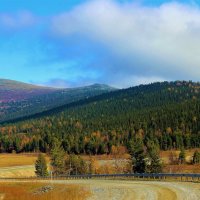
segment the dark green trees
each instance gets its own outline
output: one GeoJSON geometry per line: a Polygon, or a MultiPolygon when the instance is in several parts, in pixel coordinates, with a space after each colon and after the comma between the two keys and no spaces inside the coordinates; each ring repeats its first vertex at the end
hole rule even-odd
{"type": "Polygon", "coordinates": [[[179,162],[180,164],[184,164],[185,162],[185,152],[184,148],[182,148],[179,155],[179,162]]]}
{"type": "Polygon", "coordinates": [[[80,156],[72,154],[73,155],[68,155],[65,163],[66,168],[66,172],[71,175],[85,174],[88,173],[89,170],[89,166],[87,164],[80,156]]]}
{"type": "Polygon", "coordinates": [[[162,164],[161,160],[159,156],[159,145],[155,143],[152,141],[148,141],[146,147],[144,144],[142,140],[142,139],[137,138],[134,143],[134,140],[130,140],[129,145],[130,154],[132,155],[133,171],[136,173],[158,173],[162,172],[162,164]]]}
{"type": "Polygon", "coordinates": [[[200,164],[200,153],[196,150],[194,153],[192,163],[195,164],[200,164]]]}
{"type": "Polygon", "coordinates": [[[35,172],[38,177],[44,177],[48,176],[48,172],[47,165],[45,158],[43,154],[39,154],[35,164],[35,170],[36,170],[35,172]]]}
{"type": "Polygon", "coordinates": [[[159,145],[153,142],[154,141],[149,141],[147,144],[147,157],[149,161],[149,165],[147,165],[147,169],[146,171],[150,173],[158,173],[162,172],[162,166],[163,168],[162,164],[159,154],[160,148],[159,150],[159,145]]]}
{"type": "Polygon", "coordinates": [[[55,138],[53,142],[53,146],[51,150],[50,157],[51,155],[51,163],[52,171],[54,175],[57,175],[65,173],[65,152],[62,146],[61,147],[61,143],[55,138]]]}
{"type": "Polygon", "coordinates": [[[133,171],[137,173],[144,173],[146,170],[146,163],[145,158],[144,145],[142,140],[138,138],[134,141],[135,140],[131,140],[131,143],[129,143],[131,150],[130,154],[132,155],[132,161],[133,167],[133,171]]]}
{"type": "Polygon", "coordinates": [[[118,91],[87,99],[64,106],[58,109],[51,110],[51,112],[40,114],[38,118],[29,119],[13,124],[7,124],[0,126],[0,141],[1,145],[0,152],[11,152],[14,150],[17,152],[36,152],[40,151],[48,153],[52,147],[52,143],[53,137],[57,137],[67,154],[96,154],[111,153],[112,146],[121,147],[119,146],[129,147],[129,142],[133,136],[142,133],[142,138],[146,147],[147,143],[147,136],[151,140],[157,139],[160,149],[165,150],[179,149],[199,148],[200,146],[200,84],[182,81],[168,82],[145,85],[118,91]]]}

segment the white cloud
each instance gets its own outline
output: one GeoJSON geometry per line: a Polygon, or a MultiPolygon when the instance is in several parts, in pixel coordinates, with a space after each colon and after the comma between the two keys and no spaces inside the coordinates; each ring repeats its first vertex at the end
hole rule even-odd
{"type": "Polygon", "coordinates": [[[137,85],[146,84],[157,82],[161,82],[166,81],[166,80],[159,77],[149,76],[139,76],[131,75],[131,74],[129,75],[124,78],[115,79],[111,79],[109,83],[108,81],[108,84],[113,86],[117,88],[128,88],[128,87],[137,85]]]}
{"type": "Polygon", "coordinates": [[[67,37],[74,34],[79,34],[90,38],[105,45],[108,50],[114,55],[113,59],[125,61],[125,64],[114,66],[111,64],[106,65],[107,68],[111,67],[113,69],[103,69],[109,71],[118,70],[117,76],[113,75],[113,78],[121,77],[121,81],[127,82],[127,80],[134,76],[140,80],[140,77],[145,77],[151,81],[153,76],[161,80],[166,79],[192,79],[197,80],[200,76],[200,8],[178,3],[169,3],[163,4],[159,7],[148,7],[140,6],[130,3],[120,4],[110,0],[95,0],[77,7],[71,11],[54,17],[52,21],[52,29],[55,34],[60,37],[67,37]]]}

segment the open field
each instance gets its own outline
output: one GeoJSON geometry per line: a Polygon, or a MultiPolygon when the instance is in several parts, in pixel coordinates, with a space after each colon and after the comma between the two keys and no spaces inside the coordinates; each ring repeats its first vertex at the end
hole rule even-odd
{"type": "MultiPolygon", "coordinates": [[[[38,154],[29,153],[31,154],[26,153],[28,154],[0,154],[0,177],[8,177],[6,178],[13,177],[30,177],[35,176],[35,169],[34,165],[37,158],[38,154]]],[[[48,163],[49,161],[49,157],[46,156],[46,159],[48,163]]]]}
{"type": "MultiPolygon", "coordinates": [[[[34,165],[38,155],[37,153],[24,153],[20,154],[0,154],[0,158],[1,162],[0,163],[0,167],[6,167],[19,166],[30,165],[34,165]]],[[[82,155],[82,158],[86,160],[91,160],[89,159],[94,158],[99,161],[105,160],[105,161],[117,159],[129,159],[130,157],[130,155],[129,154],[109,155],[103,154],[105,155],[96,155],[94,156],[82,155]]],[[[167,150],[169,151],[162,151],[160,152],[160,156],[166,165],[170,163],[171,155],[172,153],[174,157],[174,159],[178,158],[180,151],[176,150],[171,150],[173,151],[167,150]]],[[[186,161],[189,162],[191,161],[193,155],[195,150],[196,150],[200,151],[200,149],[190,149],[192,150],[187,150],[185,151],[186,155],[186,161]]],[[[49,162],[49,158],[50,157],[46,156],[47,161],[49,162]]]]}
{"type": "Polygon", "coordinates": [[[189,149],[191,150],[185,150],[186,158],[186,164],[183,164],[179,165],[171,163],[171,162],[175,161],[178,159],[180,151],[176,150],[178,151],[172,150],[174,151],[167,150],[169,151],[162,151],[160,152],[160,156],[162,159],[164,163],[164,167],[163,172],[168,173],[200,173],[200,165],[192,165],[191,162],[192,158],[193,160],[193,155],[195,151],[196,150],[198,150],[200,153],[200,149],[189,149]],[[173,161],[172,160],[173,158],[173,161]]]}
{"type": "MultiPolygon", "coordinates": [[[[193,183],[164,182],[148,181],[130,181],[108,180],[58,180],[51,183],[54,189],[50,191],[45,194],[39,195],[36,199],[41,200],[52,200],[56,199],[61,200],[85,200],[83,199],[92,200],[133,200],[131,199],[138,200],[200,200],[200,185],[193,183]]],[[[16,196],[12,198],[12,195],[18,195],[18,199],[24,200],[27,194],[29,200],[35,200],[35,196],[34,197],[33,192],[39,190],[37,189],[45,185],[49,185],[50,183],[46,181],[42,181],[40,182],[30,183],[26,182],[22,183],[11,183],[5,182],[0,184],[0,193],[2,197],[1,200],[15,200],[16,196]],[[5,196],[6,192],[9,199],[5,196]]]]}
{"type": "MultiPolygon", "coordinates": [[[[28,165],[34,165],[35,162],[37,158],[38,154],[31,153],[27,153],[25,154],[0,154],[0,168],[5,167],[21,166],[28,165]]],[[[49,157],[46,156],[47,161],[49,161],[49,157]]]]}
{"type": "Polygon", "coordinates": [[[187,164],[184,164],[180,165],[167,165],[163,168],[163,172],[166,173],[195,173],[193,174],[197,173],[200,173],[200,164],[196,165],[187,164]]]}
{"type": "MultiPolygon", "coordinates": [[[[127,200],[131,199],[138,200],[185,200],[200,200],[200,185],[195,183],[170,182],[142,181],[99,180],[64,180],[62,181],[54,181],[54,190],[45,194],[35,197],[32,192],[45,185],[49,185],[49,181],[30,183],[15,183],[17,182],[10,183],[8,182],[0,183],[0,200],[14,200],[18,199],[22,200],[26,199],[33,200],[53,200],[55,199],[62,200],[66,199],[71,200],[99,200],[97,199],[105,200],[109,199],[118,200],[127,200]],[[76,195],[80,195],[79,192],[81,192],[81,197],[76,195]],[[72,197],[68,196],[71,192],[72,197]]],[[[38,154],[0,154],[0,177],[27,177],[34,176],[34,164],[38,154]]],[[[173,172],[200,173],[200,165],[166,165],[164,169],[167,172],[173,172]]],[[[105,163],[111,165],[115,159],[126,160],[128,156],[108,156],[104,155],[102,156],[93,156],[100,164],[105,163]]],[[[165,152],[161,152],[162,158],[167,159],[170,154],[170,150],[165,152]]],[[[186,151],[186,155],[192,157],[194,150],[186,151]]],[[[91,159],[91,157],[83,156],[85,160],[91,159]]],[[[49,163],[49,157],[46,157],[46,158],[49,163]]],[[[174,152],[178,155],[179,152],[174,152]]]]}
{"type": "Polygon", "coordinates": [[[25,166],[20,166],[6,167],[0,168],[0,178],[8,178],[17,177],[15,178],[22,177],[31,177],[35,176],[35,169],[34,165],[23,165],[25,166]]]}
{"type": "MultiPolygon", "coordinates": [[[[160,152],[160,156],[164,162],[165,164],[169,164],[171,161],[173,156],[174,161],[176,159],[178,159],[180,151],[181,150],[168,150],[166,151],[162,151],[160,152]]],[[[193,155],[195,151],[196,150],[198,150],[200,153],[200,149],[198,148],[196,149],[195,149],[185,150],[186,160],[186,162],[190,163],[193,157],[193,155]]]]}
{"type": "MultiPolygon", "coordinates": [[[[34,165],[38,154],[31,153],[27,153],[25,154],[0,154],[0,177],[30,177],[35,176],[34,170],[35,171],[34,165]]],[[[114,171],[117,165],[118,169],[121,168],[125,169],[128,165],[127,161],[130,157],[131,156],[127,154],[124,154],[120,155],[105,155],[89,156],[85,155],[81,156],[87,161],[91,159],[95,159],[96,160],[96,164],[99,168],[99,173],[117,173],[117,172],[114,171]]],[[[200,165],[183,164],[181,165],[170,164],[171,155],[173,154],[174,159],[177,159],[180,151],[161,151],[160,155],[164,162],[164,168],[163,172],[168,173],[200,173],[200,165]]],[[[187,162],[191,161],[195,149],[190,149],[192,150],[186,150],[186,158],[187,162]]],[[[48,163],[50,162],[50,158],[46,155],[46,159],[48,163]]],[[[119,171],[118,173],[122,173],[124,172],[119,171]]]]}

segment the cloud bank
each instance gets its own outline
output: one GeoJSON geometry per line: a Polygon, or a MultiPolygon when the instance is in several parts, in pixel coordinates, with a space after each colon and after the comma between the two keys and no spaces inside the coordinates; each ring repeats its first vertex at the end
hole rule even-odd
{"type": "Polygon", "coordinates": [[[97,70],[101,71],[101,76],[97,81],[103,81],[112,85],[124,87],[140,83],[144,83],[163,80],[186,79],[198,80],[200,76],[200,9],[196,6],[177,3],[165,3],[158,7],[147,7],[131,3],[125,3],[121,4],[111,0],[93,0],[79,6],[68,12],[53,17],[51,26],[51,30],[55,37],[65,40],[73,35],[77,35],[84,40],[89,40],[95,44],[101,46],[107,53],[98,55],[97,60],[93,61],[90,65],[86,65],[84,69],[97,70]]]}

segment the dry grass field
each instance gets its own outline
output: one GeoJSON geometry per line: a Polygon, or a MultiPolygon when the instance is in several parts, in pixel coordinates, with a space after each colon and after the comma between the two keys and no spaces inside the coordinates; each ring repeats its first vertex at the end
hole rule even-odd
{"type": "MultiPolygon", "coordinates": [[[[0,177],[30,177],[35,176],[35,170],[34,165],[38,155],[39,154],[27,153],[25,154],[0,154],[0,177]]],[[[95,159],[95,162],[98,169],[96,173],[123,173],[124,169],[126,173],[131,170],[125,170],[128,165],[127,160],[131,158],[129,154],[121,154],[119,155],[105,155],[89,156],[85,155],[81,156],[87,161],[90,161],[91,159],[95,159]]],[[[177,160],[179,155],[180,151],[161,151],[160,154],[161,157],[164,162],[164,172],[169,173],[200,173],[200,165],[193,165],[189,164],[192,159],[193,154],[196,149],[192,149],[190,150],[186,150],[186,159],[187,163],[185,164],[179,165],[171,163],[171,159],[177,160]]],[[[49,164],[50,158],[46,155],[46,159],[49,164]]]]}
{"type": "Polygon", "coordinates": [[[41,191],[41,187],[42,188],[47,185],[43,183],[0,183],[0,200],[29,200],[83,200],[87,199],[90,195],[90,192],[80,186],[76,185],[66,185],[54,184],[52,187],[53,189],[47,192],[43,193],[37,191],[41,191]]]}
{"type": "Polygon", "coordinates": [[[165,165],[163,171],[165,173],[200,173],[200,167],[199,163],[198,165],[184,164],[180,164],[182,165],[165,165]]]}
{"type": "MultiPolygon", "coordinates": [[[[38,155],[37,153],[25,153],[23,154],[0,154],[0,168],[3,167],[23,166],[26,165],[34,165],[38,155]]],[[[105,161],[119,159],[129,159],[131,155],[127,154],[113,155],[109,155],[103,154],[105,155],[98,155],[92,156],[82,155],[83,159],[87,160],[87,161],[94,158],[95,159],[99,161],[105,161]]],[[[181,151],[176,151],[172,150],[174,151],[162,151],[161,150],[160,155],[165,164],[169,164],[170,162],[171,155],[173,154],[174,158],[176,158],[177,159],[180,152],[181,151]]],[[[187,150],[185,151],[186,155],[186,161],[189,162],[190,162],[194,153],[194,152],[196,149],[190,149],[192,150],[187,150]]],[[[50,160],[48,156],[46,156],[47,163],[50,160]]],[[[198,150],[200,151],[200,149],[197,149],[198,150]]]]}
{"type": "Polygon", "coordinates": [[[200,165],[192,165],[191,162],[193,158],[193,153],[194,155],[195,150],[198,150],[200,153],[200,149],[195,149],[185,150],[186,158],[186,163],[184,164],[178,165],[180,164],[174,164],[173,161],[176,162],[177,158],[178,159],[180,151],[162,151],[160,152],[160,156],[164,162],[164,167],[163,172],[170,173],[200,173],[200,165]]]}
{"type": "MultiPolygon", "coordinates": [[[[0,154],[0,168],[3,167],[8,167],[19,166],[30,165],[34,165],[35,162],[37,158],[38,154],[28,153],[26,154],[0,154]]],[[[49,157],[46,156],[47,161],[49,161],[49,157]]]]}
{"type": "MultiPolygon", "coordinates": [[[[170,150],[166,151],[162,151],[160,152],[160,156],[164,162],[165,164],[169,164],[171,162],[172,156],[174,160],[175,159],[178,159],[180,151],[176,150],[170,150]]],[[[189,149],[191,150],[185,150],[186,158],[186,162],[189,163],[191,162],[193,155],[195,151],[196,150],[198,150],[200,153],[200,149],[189,149]]]]}
{"type": "MultiPolygon", "coordinates": [[[[26,154],[0,154],[0,177],[30,177],[35,176],[35,169],[34,165],[37,158],[38,154],[28,153],[26,154]]],[[[47,162],[49,162],[49,158],[47,155],[46,158],[47,162]]]]}

